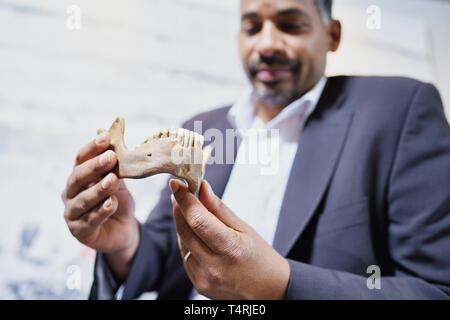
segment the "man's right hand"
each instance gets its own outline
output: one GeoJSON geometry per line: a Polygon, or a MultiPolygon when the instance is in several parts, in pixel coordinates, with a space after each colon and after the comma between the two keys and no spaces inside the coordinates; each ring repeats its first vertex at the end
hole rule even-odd
{"type": "Polygon", "coordinates": [[[111,269],[119,280],[125,280],[130,269],[132,260],[137,250],[139,243],[139,226],[134,214],[134,200],[123,182],[112,172],[117,163],[117,155],[110,149],[110,138],[107,132],[104,132],[80,150],[77,155],[73,171],[69,178],[65,189],[61,195],[65,206],[64,217],[69,229],[74,237],[87,246],[104,254],[111,269]]]}

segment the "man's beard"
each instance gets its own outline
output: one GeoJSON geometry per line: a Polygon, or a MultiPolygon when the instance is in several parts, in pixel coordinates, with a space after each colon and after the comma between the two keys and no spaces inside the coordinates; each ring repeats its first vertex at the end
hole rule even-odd
{"type": "Polygon", "coordinates": [[[292,102],[296,100],[298,96],[297,92],[293,90],[291,92],[285,93],[268,92],[268,91],[261,92],[261,91],[254,87],[252,93],[252,99],[256,100],[256,101],[261,103],[266,106],[275,108],[276,107],[286,107],[292,102]]]}
{"type": "Polygon", "coordinates": [[[261,56],[259,59],[248,64],[247,68],[247,72],[253,86],[252,98],[268,106],[278,107],[280,106],[284,107],[296,100],[299,96],[299,90],[301,69],[301,65],[300,61],[277,55],[266,57],[261,56]],[[256,84],[256,77],[259,71],[262,67],[274,68],[278,68],[291,71],[292,77],[289,87],[283,89],[282,87],[284,80],[272,83],[264,83],[264,88],[259,88],[256,84]]]}

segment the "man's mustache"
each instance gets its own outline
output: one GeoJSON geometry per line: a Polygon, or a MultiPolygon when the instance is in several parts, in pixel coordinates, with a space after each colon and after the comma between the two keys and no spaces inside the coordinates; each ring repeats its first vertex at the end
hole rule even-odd
{"type": "Polygon", "coordinates": [[[267,68],[273,68],[280,69],[289,70],[294,73],[296,73],[301,69],[301,64],[299,60],[294,59],[290,59],[286,57],[278,55],[273,55],[271,56],[261,56],[256,60],[249,63],[248,68],[251,75],[254,76],[262,69],[267,68]]]}

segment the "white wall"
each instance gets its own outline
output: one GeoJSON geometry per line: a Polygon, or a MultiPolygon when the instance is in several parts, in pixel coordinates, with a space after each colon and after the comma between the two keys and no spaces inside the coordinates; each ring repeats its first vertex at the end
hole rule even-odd
{"type": "MultiPolygon", "coordinates": [[[[127,119],[127,143],[131,146],[141,142],[145,136],[163,128],[176,127],[184,119],[192,114],[231,102],[243,91],[246,83],[241,71],[235,44],[238,18],[237,0],[49,0],[45,1],[21,0],[0,0],[0,155],[0,266],[0,298],[84,298],[88,292],[91,276],[93,252],[78,244],[71,236],[65,226],[60,195],[72,166],[75,151],[93,137],[98,127],[108,127],[118,114],[127,119]],[[69,4],[78,4],[82,11],[82,30],[72,31],[66,28],[67,10],[69,4]],[[71,265],[81,266],[81,291],[71,291],[66,287],[67,269],[71,265]]],[[[345,34],[342,50],[330,58],[329,73],[398,74],[414,76],[438,84],[449,106],[449,23],[444,19],[449,16],[450,7],[447,3],[422,0],[369,1],[380,4],[383,14],[382,31],[370,31],[365,28],[365,0],[338,0],[335,14],[343,17],[345,34]]],[[[129,183],[137,201],[137,215],[142,220],[156,201],[164,177],[129,183]]]]}

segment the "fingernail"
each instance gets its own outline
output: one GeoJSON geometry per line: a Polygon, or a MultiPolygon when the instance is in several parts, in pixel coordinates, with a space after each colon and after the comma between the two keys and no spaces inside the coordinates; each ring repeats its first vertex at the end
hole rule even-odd
{"type": "Polygon", "coordinates": [[[171,181],[170,179],[169,185],[173,194],[177,192],[179,189],[179,185],[176,180],[172,179],[171,181]]]}
{"type": "Polygon", "coordinates": [[[204,181],[203,179],[204,183],[205,190],[201,190],[202,193],[206,193],[206,194],[211,196],[216,197],[216,196],[210,184],[205,180],[204,181]]]}
{"type": "Polygon", "coordinates": [[[105,202],[103,206],[105,209],[109,209],[110,208],[112,204],[112,199],[110,198],[112,197],[108,198],[106,202],[105,202]]]}
{"type": "Polygon", "coordinates": [[[101,183],[102,188],[105,190],[109,189],[112,183],[112,178],[110,174],[104,178],[101,183]]]}
{"type": "Polygon", "coordinates": [[[106,132],[103,132],[97,136],[95,140],[96,144],[99,145],[100,145],[106,142],[106,132]]]}
{"type": "Polygon", "coordinates": [[[208,193],[213,194],[214,194],[214,190],[213,192],[212,188],[208,182],[209,181],[204,180],[207,190],[208,193]]]}
{"type": "Polygon", "coordinates": [[[108,150],[107,152],[100,156],[100,165],[103,166],[104,166],[110,162],[111,158],[111,154],[108,150]]]}

